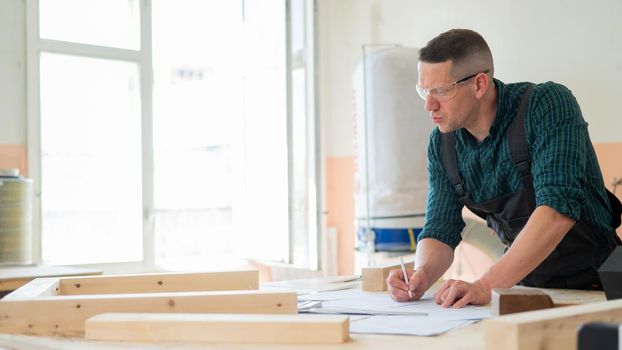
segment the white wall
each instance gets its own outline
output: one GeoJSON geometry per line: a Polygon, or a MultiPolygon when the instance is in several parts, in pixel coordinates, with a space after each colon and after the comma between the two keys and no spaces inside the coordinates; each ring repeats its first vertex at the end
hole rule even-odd
{"type": "Polygon", "coordinates": [[[496,77],[505,82],[527,81],[540,82],[552,80],[566,85],[572,90],[581,105],[593,142],[605,142],[622,141],[622,115],[617,104],[622,97],[622,2],[618,0],[585,1],[581,0],[474,0],[470,1],[456,0],[437,1],[407,0],[318,0],[321,96],[320,107],[324,136],[324,148],[327,156],[353,156],[352,128],[351,73],[361,54],[361,45],[372,43],[396,43],[420,48],[437,34],[452,28],[469,28],[480,32],[490,45],[495,61],[496,77]]]}
{"type": "Polygon", "coordinates": [[[0,144],[26,144],[26,74],[25,43],[25,6],[23,1],[17,0],[0,0],[0,144]]]}

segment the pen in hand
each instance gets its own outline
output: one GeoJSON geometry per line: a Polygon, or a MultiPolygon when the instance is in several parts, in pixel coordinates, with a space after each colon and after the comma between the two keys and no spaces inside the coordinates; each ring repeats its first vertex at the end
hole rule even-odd
{"type": "Polygon", "coordinates": [[[401,269],[404,277],[404,281],[406,284],[408,288],[408,291],[409,299],[412,300],[412,293],[410,289],[409,284],[408,278],[406,270],[402,257],[400,257],[401,269]]]}

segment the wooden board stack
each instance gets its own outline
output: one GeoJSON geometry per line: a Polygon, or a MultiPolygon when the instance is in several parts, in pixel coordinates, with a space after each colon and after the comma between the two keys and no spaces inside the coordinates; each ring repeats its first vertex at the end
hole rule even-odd
{"type": "MultiPolygon", "coordinates": [[[[86,320],[96,316],[90,323],[92,337],[104,335],[111,339],[111,334],[127,334],[120,331],[130,324],[146,323],[138,328],[155,327],[163,336],[157,339],[143,339],[149,341],[179,340],[179,336],[168,339],[165,334],[194,333],[193,328],[210,329],[212,333],[201,331],[193,338],[197,341],[270,342],[307,342],[311,343],[342,342],[348,338],[348,320],[346,316],[332,315],[298,315],[296,291],[259,291],[259,272],[251,270],[195,273],[183,273],[55,278],[38,278],[27,284],[0,300],[0,332],[39,335],[84,336],[86,320]],[[296,339],[285,335],[288,329],[296,335],[296,339]],[[117,314],[98,316],[107,313],[128,313],[121,316],[117,314]],[[140,313],[156,313],[149,316],[140,313]]],[[[136,340],[131,337],[124,340],[136,340]]]]}

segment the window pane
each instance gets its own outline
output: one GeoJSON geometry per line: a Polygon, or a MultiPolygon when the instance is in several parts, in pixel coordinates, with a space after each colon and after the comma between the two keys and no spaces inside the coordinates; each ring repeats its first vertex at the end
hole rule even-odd
{"type": "Polygon", "coordinates": [[[242,258],[257,257],[273,260],[286,260],[288,255],[287,155],[285,106],[284,52],[285,26],[283,1],[244,1],[220,0],[203,0],[163,1],[154,0],[152,5],[154,83],[154,166],[156,265],[165,268],[188,268],[240,263],[242,258]]]}
{"type": "Polygon", "coordinates": [[[259,258],[289,262],[288,162],[287,135],[286,54],[285,36],[286,24],[286,8],[284,0],[245,0],[245,60],[244,95],[245,99],[244,124],[244,181],[241,188],[246,192],[240,192],[239,201],[240,214],[245,216],[245,220],[239,223],[238,232],[246,243],[242,248],[245,255],[259,258]]]}
{"type": "Polygon", "coordinates": [[[170,1],[155,0],[152,7],[154,83],[154,176],[156,263],[159,267],[188,269],[192,263],[200,261],[197,267],[215,264],[220,261],[226,261],[234,252],[237,238],[233,233],[233,213],[232,200],[234,184],[234,166],[232,156],[235,139],[241,127],[242,97],[241,49],[242,45],[242,1],[220,0],[194,0],[170,1]]]}
{"type": "Polygon", "coordinates": [[[305,49],[305,0],[290,0],[291,12],[291,51],[295,54],[305,49]]]}
{"type": "Polygon", "coordinates": [[[131,63],[54,54],[42,53],[40,62],[41,78],[41,140],[42,162],[42,255],[45,262],[63,264],[77,264],[107,262],[136,261],[142,260],[141,144],[139,77],[138,66],[131,63]]]}
{"type": "Polygon", "coordinates": [[[290,146],[293,160],[292,169],[293,174],[292,189],[292,218],[294,230],[293,239],[298,243],[294,247],[294,261],[304,266],[309,266],[312,258],[309,251],[311,235],[309,229],[313,219],[314,221],[316,216],[310,216],[314,209],[310,207],[309,194],[311,190],[308,175],[310,171],[308,162],[309,156],[308,150],[310,145],[307,133],[306,92],[306,72],[304,68],[292,70],[292,145],[290,146]]]}
{"type": "Polygon", "coordinates": [[[40,37],[42,38],[129,49],[140,49],[140,15],[139,0],[40,0],[39,4],[40,28],[40,37]]]}

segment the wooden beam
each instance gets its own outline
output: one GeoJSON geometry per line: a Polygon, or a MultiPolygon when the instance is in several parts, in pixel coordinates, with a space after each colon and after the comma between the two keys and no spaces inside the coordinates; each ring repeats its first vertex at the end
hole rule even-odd
{"type": "Polygon", "coordinates": [[[487,350],[505,349],[510,350],[558,350],[577,349],[577,327],[581,324],[594,321],[615,322],[622,322],[622,300],[611,301],[572,306],[520,313],[502,316],[483,321],[485,332],[485,341],[487,350]]]}
{"type": "Polygon", "coordinates": [[[59,295],[60,287],[59,278],[37,278],[17,289],[3,298],[2,300],[21,299],[35,298],[39,297],[48,296],[55,296],[59,295]]]}
{"type": "Polygon", "coordinates": [[[6,297],[0,301],[0,332],[45,335],[82,336],[84,331],[84,321],[92,316],[107,312],[160,312],[183,313],[240,313],[295,314],[297,310],[297,297],[295,292],[237,291],[218,291],[214,292],[143,293],[125,294],[55,296],[31,298],[6,297]]]}
{"type": "Polygon", "coordinates": [[[237,270],[235,271],[220,271],[193,273],[177,273],[105,276],[69,277],[60,279],[60,295],[68,295],[111,294],[169,292],[212,291],[241,290],[257,290],[259,286],[259,274],[257,270],[237,270]]]}
{"type": "MultiPolygon", "coordinates": [[[[397,269],[401,268],[400,264],[391,263],[389,264],[385,264],[379,265],[372,267],[363,267],[361,275],[362,285],[362,291],[372,291],[376,292],[381,291],[386,291],[387,287],[386,280],[391,270],[397,269]]],[[[406,269],[413,269],[415,263],[409,262],[405,263],[406,269]]]]}
{"type": "Polygon", "coordinates": [[[134,341],[147,342],[162,342],[169,341],[227,343],[269,343],[292,344],[329,344],[345,342],[349,336],[349,317],[344,315],[314,315],[308,314],[286,315],[220,314],[179,314],[157,313],[106,313],[87,319],[85,327],[85,338],[96,340],[134,341]]]}
{"type": "Polygon", "coordinates": [[[30,265],[28,266],[10,266],[0,267],[0,291],[11,291],[15,290],[36,278],[51,277],[72,276],[101,275],[102,271],[95,269],[77,267],[61,266],[39,265],[30,265]]]}

